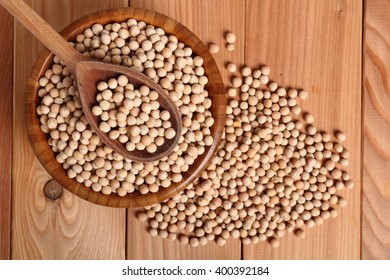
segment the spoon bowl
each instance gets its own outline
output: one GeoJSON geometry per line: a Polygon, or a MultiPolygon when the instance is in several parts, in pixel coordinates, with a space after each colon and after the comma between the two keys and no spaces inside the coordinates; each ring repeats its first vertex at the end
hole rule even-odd
{"type": "Polygon", "coordinates": [[[4,6],[9,12],[49,49],[60,58],[68,68],[76,82],[84,113],[89,124],[102,141],[113,150],[128,159],[140,162],[151,162],[156,161],[164,157],[173,151],[179,140],[181,133],[181,117],[178,108],[161,87],[142,74],[128,68],[98,61],[94,61],[84,56],[76,50],[58,33],[31,8],[23,0],[0,0],[0,4],[4,6]],[[157,92],[159,96],[158,100],[164,109],[170,112],[170,120],[172,127],[176,132],[175,138],[170,139],[166,139],[163,145],[159,147],[156,152],[150,153],[146,150],[141,150],[128,151],[123,144],[116,140],[112,139],[105,133],[99,129],[99,119],[92,114],[92,107],[96,104],[97,84],[119,75],[124,74],[135,87],[145,85],[157,92]]]}
{"type": "Polygon", "coordinates": [[[172,152],[178,143],[181,134],[182,122],[181,115],[177,107],[170,98],[165,90],[144,75],[135,71],[128,67],[120,66],[91,60],[77,63],[76,68],[77,85],[79,92],[85,115],[92,129],[100,138],[105,144],[124,157],[139,162],[151,162],[156,161],[166,156],[172,152]],[[176,132],[175,138],[170,139],[166,139],[163,145],[158,147],[157,152],[150,153],[145,150],[135,150],[130,152],[126,149],[125,145],[118,141],[110,138],[107,133],[102,132],[99,128],[99,117],[92,114],[92,108],[96,103],[96,84],[101,81],[106,81],[121,74],[128,78],[129,82],[135,86],[135,88],[145,85],[159,94],[158,100],[160,107],[170,112],[170,120],[172,127],[176,132]]]}

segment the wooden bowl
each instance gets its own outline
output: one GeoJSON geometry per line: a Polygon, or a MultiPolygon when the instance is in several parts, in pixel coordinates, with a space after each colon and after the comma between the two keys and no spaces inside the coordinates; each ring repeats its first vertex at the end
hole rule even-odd
{"type": "Polygon", "coordinates": [[[162,188],[156,193],[141,194],[137,191],[122,197],[116,194],[105,195],[100,192],[96,192],[75,180],[68,177],[61,164],[56,161],[55,155],[47,141],[49,136],[41,131],[39,117],[36,112],[41,100],[38,95],[39,85],[38,80],[51,65],[54,56],[47,49],[43,51],[36,62],[28,81],[25,103],[25,118],[29,140],[38,159],[50,175],[65,188],[79,197],[96,204],[113,207],[130,208],[141,207],[155,204],[163,201],[180,192],[195,180],[208,164],[215,153],[222,136],[225,124],[227,100],[223,82],[218,68],[207,48],[196,35],[180,23],[162,14],[148,10],[136,8],[124,8],[100,11],[80,19],[66,27],[61,33],[68,41],[74,41],[76,36],[95,23],[106,24],[112,22],[121,22],[133,18],[164,29],[167,33],[175,35],[182,42],[193,49],[194,53],[202,57],[204,61],[205,73],[209,81],[206,87],[212,100],[211,111],[215,121],[211,129],[211,133],[214,139],[213,144],[205,150],[204,154],[198,157],[196,161],[192,164],[187,172],[183,173],[183,180],[178,183],[173,183],[167,188],[162,188]]]}

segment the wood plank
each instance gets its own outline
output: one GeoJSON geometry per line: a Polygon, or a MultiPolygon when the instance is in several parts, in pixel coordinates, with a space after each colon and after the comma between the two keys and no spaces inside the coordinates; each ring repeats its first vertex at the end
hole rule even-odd
{"type": "MultiPolygon", "coordinates": [[[[211,42],[216,43],[220,48],[220,52],[214,56],[220,68],[225,82],[229,81],[227,71],[223,69],[226,61],[242,62],[244,58],[244,16],[245,0],[225,0],[221,6],[221,1],[215,0],[190,0],[186,1],[166,0],[131,0],[131,6],[150,9],[167,15],[181,22],[196,34],[201,40],[207,44],[211,42]],[[236,45],[237,51],[233,52],[226,51],[224,44],[224,33],[228,30],[235,31],[238,37],[236,45]]],[[[199,247],[194,249],[187,245],[182,245],[177,241],[173,242],[168,240],[163,240],[157,237],[153,238],[146,233],[146,224],[139,223],[135,216],[135,210],[129,210],[128,215],[127,252],[127,258],[132,259],[239,259],[241,256],[241,246],[239,241],[230,239],[226,246],[220,247],[213,242],[209,242],[206,246],[199,247]]]]}
{"type": "Polygon", "coordinates": [[[343,1],[317,1],[267,0],[263,1],[247,0],[246,13],[245,63],[253,67],[267,63],[271,69],[270,77],[284,87],[292,87],[303,88],[309,92],[309,98],[300,104],[304,110],[314,114],[316,127],[332,133],[336,128],[344,131],[348,137],[345,146],[351,152],[350,165],[347,169],[355,184],[356,188],[340,193],[348,202],[347,206],[339,211],[338,217],[313,228],[307,229],[305,239],[298,239],[292,233],[280,239],[280,247],[275,249],[265,242],[256,245],[244,246],[243,253],[244,259],[360,259],[360,236],[361,138],[361,48],[362,26],[362,1],[347,0],[343,1]]]}
{"type": "Polygon", "coordinates": [[[0,63],[1,67],[0,76],[0,97],[1,101],[0,106],[0,172],[0,205],[1,209],[0,218],[0,260],[10,259],[11,233],[11,176],[12,154],[12,114],[13,102],[12,98],[13,80],[13,29],[14,21],[12,17],[4,8],[0,6],[0,33],[5,37],[0,42],[0,49],[7,55],[0,56],[0,63]]]}
{"type": "MultiPolygon", "coordinates": [[[[13,175],[13,185],[12,200],[13,204],[12,221],[12,259],[125,259],[125,210],[112,209],[95,205],[80,199],[66,191],[58,201],[48,201],[43,194],[43,187],[50,177],[40,164],[34,154],[28,141],[24,125],[23,112],[25,85],[33,64],[42,49],[42,45],[24,28],[18,22],[15,29],[15,81],[14,96],[15,112],[14,116],[13,175]]],[[[71,1],[64,0],[58,1],[30,0],[26,2],[30,5],[51,24],[59,31],[72,21],[82,16],[104,8],[127,6],[128,1],[120,0],[98,1],[91,0],[71,1]]],[[[1,52],[2,57],[8,53],[1,52]]]]}
{"type": "Polygon", "coordinates": [[[390,138],[390,115],[388,110],[390,103],[390,9],[390,2],[383,0],[367,0],[366,7],[364,69],[364,147],[363,198],[362,206],[363,211],[362,242],[362,259],[390,259],[390,219],[389,215],[390,203],[390,178],[389,174],[390,160],[390,152],[389,148],[390,138]]]}
{"type": "Polygon", "coordinates": [[[218,246],[215,242],[210,242],[204,246],[201,246],[194,248],[189,245],[183,245],[178,241],[172,241],[158,237],[152,237],[147,232],[148,222],[142,223],[141,224],[135,216],[136,210],[128,210],[127,245],[127,259],[143,259],[166,260],[174,259],[181,260],[223,259],[240,259],[241,248],[240,244],[237,240],[229,239],[225,246],[218,246]]]}

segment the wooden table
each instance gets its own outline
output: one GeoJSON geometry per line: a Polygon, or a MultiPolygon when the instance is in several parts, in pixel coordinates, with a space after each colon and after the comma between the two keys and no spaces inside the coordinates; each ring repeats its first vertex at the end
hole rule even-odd
{"type": "Polygon", "coordinates": [[[192,30],[206,43],[215,42],[222,50],[215,56],[227,84],[229,76],[223,66],[229,61],[254,67],[265,63],[271,67],[271,78],[282,85],[306,89],[311,94],[301,107],[315,115],[317,126],[331,132],[339,128],[349,136],[346,145],[352,155],[348,169],[355,183],[355,188],[342,193],[349,205],[340,211],[337,218],[308,230],[306,239],[299,239],[290,234],[282,238],[280,247],[275,249],[265,242],[256,245],[244,246],[236,240],[230,239],[226,246],[220,247],[213,243],[195,249],[178,243],[150,237],[145,230],[146,225],[138,222],[134,216],[135,210],[112,209],[91,204],[65,191],[59,200],[51,201],[44,196],[43,187],[51,178],[37,160],[28,142],[23,121],[23,101],[26,81],[35,60],[43,47],[30,33],[0,8],[0,92],[1,96],[0,109],[0,259],[386,259],[390,259],[390,144],[390,97],[390,2],[385,0],[222,0],[61,0],[54,1],[28,0],[29,4],[58,30],[82,16],[101,9],[128,6],[147,8],[164,13],[180,21],[192,30]],[[238,38],[235,52],[226,52],[223,35],[227,30],[236,32],[238,38]]]}

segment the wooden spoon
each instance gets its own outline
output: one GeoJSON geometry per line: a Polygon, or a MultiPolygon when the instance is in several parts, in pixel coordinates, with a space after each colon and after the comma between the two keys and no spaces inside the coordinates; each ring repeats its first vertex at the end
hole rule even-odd
{"type": "Polygon", "coordinates": [[[69,69],[73,77],[76,82],[84,113],[92,129],[100,138],[102,142],[124,157],[139,162],[151,162],[156,161],[166,156],[173,151],[176,146],[181,135],[181,129],[182,125],[180,112],[165,90],[144,75],[124,66],[120,66],[93,60],[81,54],[76,50],[57,32],[22,0],[0,0],[0,4],[5,8],[21,23],[63,62],[69,69]],[[99,129],[99,119],[92,112],[92,107],[96,104],[97,84],[102,81],[107,81],[111,78],[116,78],[121,74],[126,75],[130,83],[137,87],[145,85],[159,93],[158,100],[162,108],[169,111],[171,116],[170,120],[172,127],[176,132],[176,136],[172,139],[165,139],[164,145],[160,146],[155,153],[150,153],[145,150],[141,151],[140,150],[128,151],[123,144],[116,140],[112,140],[108,135],[99,129]]]}

